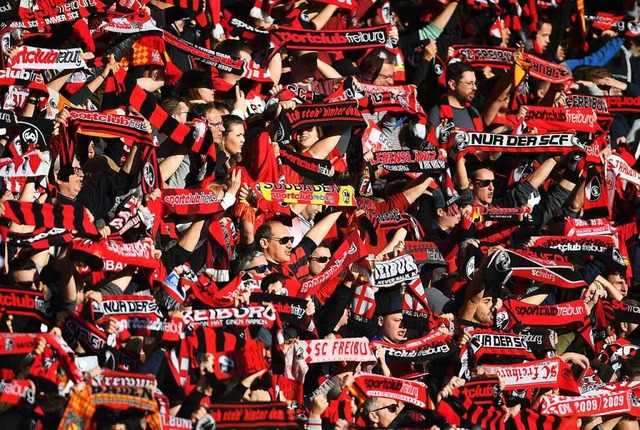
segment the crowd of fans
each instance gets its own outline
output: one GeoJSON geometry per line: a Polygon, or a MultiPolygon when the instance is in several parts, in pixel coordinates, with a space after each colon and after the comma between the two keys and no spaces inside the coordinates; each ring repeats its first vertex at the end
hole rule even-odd
{"type": "Polygon", "coordinates": [[[638,429],[640,413],[640,309],[638,236],[640,72],[640,6],[636,1],[556,0],[207,0],[32,0],[0,4],[1,71],[0,160],[0,422],[12,429],[418,428],[529,429],[638,429]]]}

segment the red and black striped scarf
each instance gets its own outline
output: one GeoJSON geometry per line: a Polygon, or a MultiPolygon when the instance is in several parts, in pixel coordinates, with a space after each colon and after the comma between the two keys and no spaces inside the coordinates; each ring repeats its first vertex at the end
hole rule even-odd
{"type": "Polygon", "coordinates": [[[298,153],[286,146],[280,147],[279,160],[282,165],[287,166],[296,173],[307,179],[311,180],[315,183],[322,184],[326,184],[330,182],[331,176],[331,162],[327,160],[320,160],[312,157],[308,157],[298,153]]]}
{"type": "Polygon", "coordinates": [[[215,161],[217,148],[212,135],[211,131],[207,126],[205,122],[199,122],[194,124],[190,127],[180,123],[176,120],[168,115],[166,111],[157,105],[155,98],[136,84],[131,93],[130,100],[131,105],[135,108],[157,128],[159,132],[165,134],[173,141],[179,144],[183,145],[197,153],[207,155],[215,161]]]}
{"type": "Polygon", "coordinates": [[[98,235],[97,227],[90,221],[90,213],[84,207],[59,204],[55,205],[46,203],[11,201],[4,201],[4,216],[10,220],[19,224],[33,226],[37,228],[59,228],[74,232],[74,234],[87,235],[98,235]]]}
{"type": "Polygon", "coordinates": [[[142,119],[124,115],[117,115],[106,112],[102,112],[79,110],[71,110],[69,118],[70,138],[74,133],[109,138],[124,138],[124,142],[130,147],[133,143],[156,146],[157,144],[147,130],[144,122],[142,119]]]}

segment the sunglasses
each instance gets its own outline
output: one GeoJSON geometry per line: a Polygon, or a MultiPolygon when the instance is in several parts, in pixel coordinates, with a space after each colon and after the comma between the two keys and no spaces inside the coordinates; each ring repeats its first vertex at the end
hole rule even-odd
{"type": "Polygon", "coordinates": [[[329,261],[330,257],[326,256],[322,256],[318,257],[309,257],[308,260],[311,261],[316,261],[320,263],[326,263],[329,261]]]}
{"type": "Polygon", "coordinates": [[[33,286],[38,284],[39,281],[37,280],[33,280],[35,281],[18,281],[14,282],[15,286],[21,289],[29,289],[33,286]]]}
{"type": "Polygon", "coordinates": [[[495,179],[483,179],[481,180],[475,180],[473,181],[478,187],[483,188],[487,187],[492,184],[495,184],[495,179]]]}
{"type": "Polygon", "coordinates": [[[255,270],[258,274],[262,274],[266,272],[268,269],[268,264],[262,264],[255,266],[244,269],[246,273],[247,272],[253,270],[255,270]]]}
{"type": "Polygon", "coordinates": [[[392,413],[394,413],[398,412],[399,408],[399,406],[396,402],[395,404],[390,404],[380,408],[376,409],[370,412],[375,412],[387,409],[392,413]]]}
{"type": "Polygon", "coordinates": [[[294,238],[293,236],[286,236],[279,238],[273,237],[268,240],[272,240],[277,241],[280,243],[278,244],[285,245],[289,243],[289,242],[293,242],[294,238]]]}

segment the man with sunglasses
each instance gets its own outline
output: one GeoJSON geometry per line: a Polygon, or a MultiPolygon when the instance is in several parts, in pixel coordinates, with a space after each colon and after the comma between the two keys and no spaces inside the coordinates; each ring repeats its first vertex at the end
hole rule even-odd
{"type": "Polygon", "coordinates": [[[257,229],[254,244],[264,255],[268,262],[270,269],[292,278],[300,279],[308,273],[307,261],[319,245],[340,216],[342,212],[334,212],[327,215],[313,226],[297,246],[293,247],[293,237],[288,229],[282,222],[275,220],[267,221],[257,229]]]}
{"type": "Polygon", "coordinates": [[[379,397],[371,397],[362,405],[362,415],[367,422],[367,424],[373,428],[393,428],[392,424],[396,419],[404,407],[404,403],[391,399],[379,397]]]}

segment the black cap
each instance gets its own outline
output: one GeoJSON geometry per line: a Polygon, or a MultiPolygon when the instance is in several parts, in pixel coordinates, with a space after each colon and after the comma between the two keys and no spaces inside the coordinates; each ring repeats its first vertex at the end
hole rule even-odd
{"type": "Polygon", "coordinates": [[[403,297],[402,297],[397,290],[392,292],[385,292],[380,294],[376,294],[376,306],[377,312],[379,316],[385,316],[402,312],[403,297]]]}

